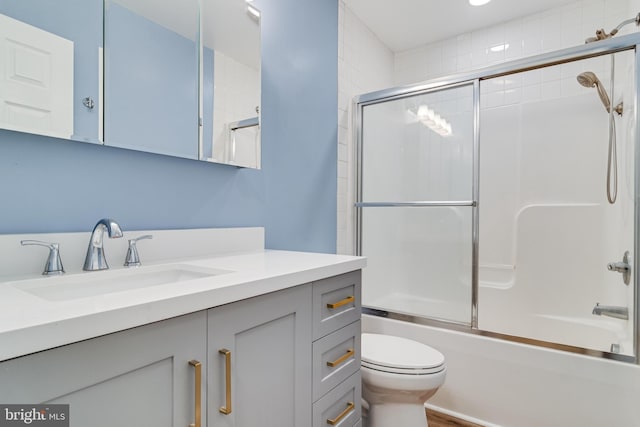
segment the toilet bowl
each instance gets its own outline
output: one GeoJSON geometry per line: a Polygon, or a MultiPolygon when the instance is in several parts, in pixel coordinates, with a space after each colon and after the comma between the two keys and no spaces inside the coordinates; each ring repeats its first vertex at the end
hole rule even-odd
{"type": "Polygon", "coordinates": [[[367,426],[372,427],[389,427],[393,426],[412,427],[426,427],[427,423],[424,404],[433,395],[444,382],[446,374],[445,359],[439,351],[421,343],[400,337],[378,334],[362,333],[361,368],[363,391],[363,398],[368,404],[367,426]]]}

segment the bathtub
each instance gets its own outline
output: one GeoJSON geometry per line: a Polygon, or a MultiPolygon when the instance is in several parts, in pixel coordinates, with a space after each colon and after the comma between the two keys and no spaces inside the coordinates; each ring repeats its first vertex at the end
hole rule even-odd
{"type": "MultiPolygon", "coordinates": [[[[633,342],[627,331],[627,322],[622,320],[603,318],[594,316],[590,318],[539,314],[534,316],[528,324],[535,325],[538,329],[543,331],[542,335],[548,341],[561,343],[569,341],[571,345],[582,348],[591,349],[608,352],[613,348],[618,347],[613,352],[632,356],[634,351],[633,342]]],[[[535,336],[533,331],[531,336],[535,336]]]]}
{"type": "MultiPolygon", "coordinates": [[[[634,364],[598,358],[471,334],[368,315],[363,315],[363,332],[384,333],[413,339],[436,348],[445,355],[448,372],[445,384],[429,402],[429,407],[487,426],[514,427],[568,426],[595,427],[609,426],[632,427],[640,425],[640,367],[634,364]]],[[[562,320],[559,324],[570,325],[575,322],[562,320]]]]}
{"type": "Polygon", "coordinates": [[[596,316],[565,316],[550,314],[519,313],[521,314],[511,316],[508,321],[497,318],[489,319],[485,315],[478,324],[480,330],[546,342],[552,344],[564,345],[599,352],[609,352],[632,356],[634,352],[633,340],[629,333],[629,321],[596,316]]]}
{"type": "Polygon", "coordinates": [[[363,304],[371,308],[401,314],[410,315],[408,316],[419,314],[425,315],[432,319],[440,319],[448,321],[456,321],[462,323],[469,323],[471,318],[471,297],[470,292],[465,300],[446,300],[438,298],[432,298],[404,292],[390,292],[382,297],[375,299],[364,300],[363,304]]]}
{"type": "MultiPolygon", "coordinates": [[[[487,303],[480,306],[479,329],[483,331],[546,342],[550,345],[555,344],[600,352],[612,352],[633,356],[634,348],[632,338],[629,333],[630,322],[601,316],[566,316],[551,314],[524,313],[520,310],[511,310],[506,314],[504,306],[499,310],[493,310],[494,315],[487,303]]],[[[463,301],[448,301],[396,292],[392,292],[380,299],[367,302],[367,306],[374,309],[412,316],[418,313],[426,313],[430,319],[454,320],[463,323],[469,323],[471,318],[470,303],[463,301]]],[[[499,303],[507,305],[507,301],[497,301],[499,303]]],[[[630,312],[630,319],[634,318],[630,312]]]]}

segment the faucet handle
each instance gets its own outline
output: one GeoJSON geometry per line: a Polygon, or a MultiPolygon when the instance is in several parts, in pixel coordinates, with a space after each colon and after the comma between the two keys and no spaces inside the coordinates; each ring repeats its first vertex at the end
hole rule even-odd
{"type": "Polygon", "coordinates": [[[23,240],[19,243],[24,246],[31,245],[43,246],[49,248],[50,252],[42,275],[60,275],[65,273],[60,256],[59,247],[59,243],[52,243],[34,240],[23,240]]]}
{"type": "Polygon", "coordinates": [[[625,285],[629,285],[631,280],[631,274],[632,272],[630,256],[629,250],[624,252],[622,262],[611,262],[607,264],[607,268],[609,271],[622,273],[623,277],[623,281],[625,285]]]}
{"type": "Polygon", "coordinates": [[[140,240],[147,239],[151,239],[154,237],[151,235],[145,235],[132,239],[128,239],[129,245],[124,264],[124,266],[129,267],[133,267],[140,266],[141,264],[137,248],[136,242],[140,240]]]}

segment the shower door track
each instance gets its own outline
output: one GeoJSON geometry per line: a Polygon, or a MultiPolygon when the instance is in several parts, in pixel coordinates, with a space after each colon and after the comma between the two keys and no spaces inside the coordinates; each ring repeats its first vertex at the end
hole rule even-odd
{"type": "Polygon", "coordinates": [[[476,206],[476,201],[418,201],[416,202],[361,202],[355,203],[355,206],[359,208],[368,207],[466,207],[472,207],[476,206]]]}
{"type": "Polygon", "coordinates": [[[639,268],[634,268],[634,294],[633,309],[634,317],[633,356],[578,347],[482,330],[478,328],[478,300],[479,282],[478,278],[479,176],[480,81],[508,75],[629,50],[635,50],[635,82],[634,105],[636,129],[634,137],[635,156],[634,161],[634,266],[640,266],[640,184],[640,132],[638,128],[640,117],[638,102],[640,95],[640,83],[637,78],[640,67],[640,32],[512,61],[468,72],[449,75],[419,83],[372,92],[355,97],[353,101],[353,122],[356,164],[355,168],[356,186],[354,245],[357,255],[362,255],[362,210],[368,208],[405,207],[472,206],[472,268],[471,323],[464,323],[394,312],[363,306],[363,313],[371,315],[464,332],[538,346],[603,358],[640,364],[640,316],[638,312],[640,305],[640,294],[637,289],[640,278],[639,268]],[[460,86],[473,86],[473,172],[472,201],[422,201],[396,202],[390,201],[362,202],[362,111],[365,106],[452,88],[460,86]]]}

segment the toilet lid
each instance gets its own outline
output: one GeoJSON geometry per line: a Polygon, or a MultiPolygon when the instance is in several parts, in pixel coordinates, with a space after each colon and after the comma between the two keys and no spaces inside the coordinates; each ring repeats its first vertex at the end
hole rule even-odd
{"type": "Polygon", "coordinates": [[[439,371],[444,364],[445,359],[442,353],[424,344],[408,339],[400,337],[378,334],[362,333],[361,358],[364,366],[378,366],[384,368],[389,368],[396,372],[399,370],[419,370],[423,373],[439,371]]]}

